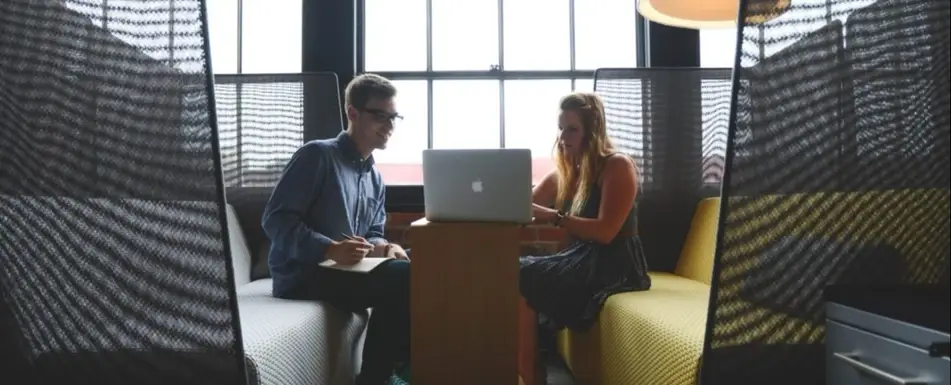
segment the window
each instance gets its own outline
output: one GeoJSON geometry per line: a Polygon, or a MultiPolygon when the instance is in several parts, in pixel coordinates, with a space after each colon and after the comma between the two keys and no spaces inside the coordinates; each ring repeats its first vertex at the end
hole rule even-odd
{"type": "Polygon", "coordinates": [[[269,1],[263,0],[207,0],[206,5],[213,71],[216,74],[261,73],[301,73],[302,53],[302,0],[269,1]]]}
{"type": "Polygon", "coordinates": [[[377,73],[393,80],[398,89],[397,107],[405,119],[399,123],[387,149],[377,152],[375,159],[388,185],[417,185],[422,183],[421,151],[428,148],[527,148],[533,150],[533,178],[537,181],[552,168],[551,153],[557,132],[558,100],[573,90],[592,91],[594,69],[605,67],[637,67],[636,0],[509,0],[495,1],[407,0],[396,3],[388,0],[363,0],[361,53],[363,66],[359,71],[377,73]]]}
{"type": "Polygon", "coordinates": [[[574,90],[581,92],[594,92],[594,81],[593,77],[588,79],[576,79],[574,83],[574,90]]]}
{"type": "MultiPolygon", "coordinates": [[[[860,0],[845,2],[836,2],[825,0],[798,0],[795,5],[797,11],[785,13],[763,25],[747,25],[743,32],[745,43],[741,66],[750,68],[763,58],[772,56],[798,41],[813,31],[820,29],[832,20],[844,21],[853,11],[874,3],[876,0],[860,0]],[[761,46],[756,46],[756,42],[762,42],[761,46]]],[[[703,68],[733,68],[737,46],[737,28],[700,29],[700,61],[703,68]]]]}
{"type": "Polygon", "coordinates": [[[425,71],[427,67],[427,19],[426,0],[365,0],[365,6],[368,10],[364,15],[363,24],[374,26],[370,28],[365,28],[365,40],[370,46],[366,49],[364,57],[366,71],[425,71]]]}
{"type": "Polygon", "coordinates": [[[504,59],[507,70],[558,70],[570,68],[571,55],[570,2],[566,0],[524,0],[518,1],[510,0],[503,3],[504,13],[503,31],[504,35],[504,59]],[[538,17],[538,9],[547,9],[545,17],[538,17]],[[526,20],[531,20],[531,28],[526,28],[526,20]]]}
{"type": "Polygon", "coordinates": [[[239,73],[238,65],[240,61],[238,44],[239,22],[238,1],[232,0],[207,0],[206,5],[210,40],[209,42],[212,60],[213,72],[227,74],[239,73]]]}
{"type": "MultiPolygon", "coordinates": [[[[537,159],[549,159],[558,134],[557,125],[558,104],[561,97],[571,91],[571,81],[567,79],[554,79],[552,80],[513,80],[505,81],[504,103],[505,119],[504,146],[514,148],[529,148],[537,159]]],[[[537,169],[545,164],[541,164],[532,171],[534,175],[543,175],[550,169],[537,169]]]]}
{"type": "Polygon", "coordinates": [[[301,0],[294,1],[250,0],[239,0],[239,4],[243,5],[241,12],[241,55],[241,73],[301,73],[302,33],[301,25],[302,17],[302,7],[301,0]]]}
{"type": "Polygon", "coordinates": [[[735,60],[735,54],[737,46],[737,29],[735,28],[713,29],[704,29],[699,31],[700,45],[700,63],[701,67],[710,68],[733,68],[735,60]]]}
{"type": "Polygon", "coordinates": [[[225,183],[230,186],[269,186],[275,183],[280,171],[302,143],[304,108],[301,103],[304,93],[303,84],[295,81],[259,80],[249,81],[247,76],[232,75],[300,73],[302,68],[302,0],[207,0],[206,4],[212,72],[216,75],[215,95],[217,124],[225,183]]]}
{"type": "Polygon", "coordinates": [[[433,132],[433,147],[447,149],[475,149],[496,148],[500,146],[499,129],[500,116],[499,101],[499,82],[494,80],[435,80],[433,84],[433,126],[441,129],[433,132]]]}
{"type": "Polygon", "coordinates": [[[422,160],[422,150],[428,148],[428,140],[429,136],[428,123],[429,110],[428,101],[428,83],[424,80],[393,80],[398,92],[395,101],[397,108],[404,117],[402,121],[398,122],[393,135],[387,145],[387,149],[376,152],[374,156],[376,163],[385,166],[387,182],[391,184],[418,184],[422,179],[422,171],[419,166],[422,160]]]}

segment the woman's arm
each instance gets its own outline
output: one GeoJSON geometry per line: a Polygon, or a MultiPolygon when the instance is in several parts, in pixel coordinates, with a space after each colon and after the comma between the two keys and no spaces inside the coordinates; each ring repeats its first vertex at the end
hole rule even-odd
{"type": "Polygon", "coordinates": [[[605,244],[609,243],[618,233],[633,206],[637,192],[637,179],[636,166],[629,157],[622,155],[614,155],[607,160],[602,173],[601,190],[601,203],[597,219],[582,218],[570,215],[561,220],[560,224],[568,232],[578,238],[605,244]]]}
{"type": "Polygon", "coordinates": [[[547,174],[538,185],[533,188],[532,195],[533,204],[537,207],[539,206],[549,208],[554,206],[557,195],[558,181],[558,173],[556,168],[547,174]]]}

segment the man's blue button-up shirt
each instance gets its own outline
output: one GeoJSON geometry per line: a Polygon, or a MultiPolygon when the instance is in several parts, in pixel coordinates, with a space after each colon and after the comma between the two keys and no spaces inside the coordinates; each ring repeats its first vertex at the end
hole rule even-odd
{"type": "Polygon", "coordinates": [[[374,244],[386,243],[383,237],[386,218],[384,197],[385,187],[371,157],[364,159],[358,151],[351,137],[344,132],[333,139],[312,141],[305,144],[294,154],[275,187],[263,214],[262,225],[270,241],[269,264],[273,282],[273,294],[278,297],[288,296],[305,281],[311,279],[313,272],[324,259],[328,246],[334,241],[344,240],[342,234],[362,236],[374,244]]]}

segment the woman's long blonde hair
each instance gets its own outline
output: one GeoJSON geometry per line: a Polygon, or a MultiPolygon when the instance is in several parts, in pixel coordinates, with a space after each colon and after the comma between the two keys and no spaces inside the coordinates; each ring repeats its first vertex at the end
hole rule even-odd
{"type": "Polygon", "coordinates": [[[607,134],[605,113],[602,100],[597,94],[586,92],[576,92],[563,97],[560,103],[561,112],[574,111],[581,117],[583,133],[580,153],[576,158],[570,159],[555,139],[554,159],[558,172],[558,185],[556,203],[556,208],[576,215],[580,213],[589,198],[591,188],[608,156],[615,152],[613,144],[607,134]],[[571,200],[571,207],[565,207],[566,202],[571,200]]]}

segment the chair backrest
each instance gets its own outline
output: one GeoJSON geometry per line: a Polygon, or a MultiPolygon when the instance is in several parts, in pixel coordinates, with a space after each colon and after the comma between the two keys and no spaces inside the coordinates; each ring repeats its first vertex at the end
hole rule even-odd
{"type": "Polygon", "coordinates": [[[716,247],[716,238],[719,221],[720,198],[708,198],[701,201],[697,206],[696,211],[691,222],[690,228],[679,257],[675,271],[677,275],[707,284],[711,283],[716,247]]]}
{"type": "Polygon", "coordinates": [[[204,4],[200,0],[107,2],[0,0],[0,325],[0,374],[20,384],[245,384],[246,380],[230,259],[224,196],[214,119],[212,81],[205,59],[209,55],[204,4]]]}
{"type": "Polygon", "coordinates": [[[781,16],[758,14],[772,10],[742,2],[740,65],[735,71],[733,118],[728,143],[730,164],[725,175],[708,325],[704,353],[702,384],[739,383],[803,384],[824,382],[825,328],[823,289],[830,285],[922,284],[939,282],[947,257],[949,206],[951,175],[949,55],[951,3],[940,0],[805,0],[793,3],[781,16]],[[744,22],[768,19],[765,23],[744,22]]]}
{"type": "Polygon", "coordinates": [[[222,165],[226,187],[271,187],[277,182],[285,166],[295,151],[306,141],[319,132],[340,132],[344,127],[337,74],[330,72],[311,73],[270,75],[240,74],[215,76],[216,110],[222,158],[222,165]]]}
{"type": "Polygon", "coordinates": [[[719,195],[726,151],[725,145],[730,111],[731,70],[691,68],[674,69],[654,68],[615,68],[597,70],[595,74],[595,90],[604,100],[608,133],[618,150],[634,157],[639,169],[641,190],[638,219],[640,232],[650,268],[655,271],[673,271],[698,203],[703,198],[719,195]]]}

